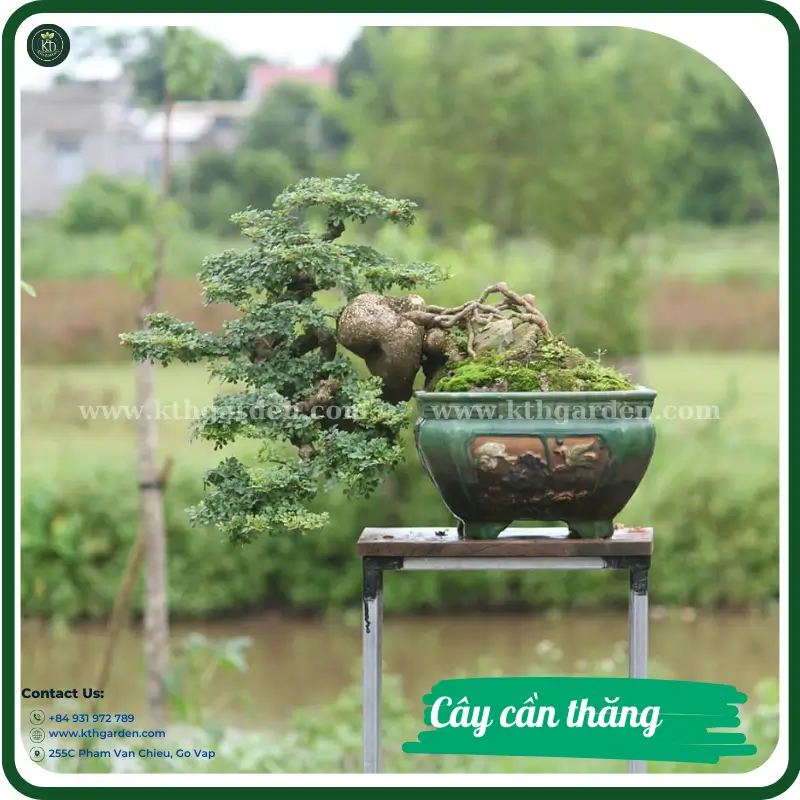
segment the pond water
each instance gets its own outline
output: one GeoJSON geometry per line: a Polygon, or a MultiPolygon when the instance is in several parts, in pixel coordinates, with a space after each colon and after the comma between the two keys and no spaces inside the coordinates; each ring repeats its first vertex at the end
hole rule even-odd
{"type": "MultiPolygon", "coordinates": [[[[626,614],[580,614],[558,615],[468,615],[386,619],[384,631],[385,672],[401,675],[407,697],[421,710],[420,697],[441,679],[463,675],[489,675],[494,668],[506,674],[526,674],[530,666],[541,662],[541,652],[563,653],[560,669],[573,674],[602,674],[597,667],[611,656],[615,646],[627,640],[626,614]]],[[[295,708],[319,706],[331,700],[355,679],[360,680],[361,633],[358,620],[295,619],[269,613],[232,620],[173,625],[174,641],[194,632],[215,639],[247,636],[253,641],[247,652],[248,670],[244,675],[224,672],[212,687],[218,721],[244,728],[285,729],[295,708]]],[[[650,641],[651,677],[730,683],[750,696],[760,679],[778,676],[778,617],[773,614],[697,614],[689,610],[651,618],[650,641]]],[[[22,685],[34,688],[92,686],[105,638],[103,625],[85,625],[62,630],[30,622],[22,630],[22,685]]],[[[133,627],[121,632],[103,709],[112,713],[144,714],[145,692],[141,630],[133,627]]]]}

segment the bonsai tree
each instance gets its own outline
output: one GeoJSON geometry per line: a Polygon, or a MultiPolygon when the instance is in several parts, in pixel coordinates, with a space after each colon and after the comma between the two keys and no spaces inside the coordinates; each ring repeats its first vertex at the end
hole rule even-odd
{"type": "Polygon", "coordinates": [[[392,295],[392,291],[430,287],[449,276],[431,263],[401,263],[365,245],[339,242],[348,224],[376,220],[407,226],[413,224],[415,203],[387,198],[350,177],[331,179],[306,178],[281,194],[269,211],[247,209],[231,218],[252,244],[245,252],[231,250],[206,258],[199,276],[206,303],[230,303],[241,313],[218,332],[201,332],[192,324],[162,313],[150,314],[146,329],[120,336],[137,361],[207,363],[210,376],[236,389],[216,397],[207,413],[194,423],[193,434],[221,448],[240,438],[261,442],[257,467],[229,457],[205,475],[206,496],[190,513],[193,522],[218,526],[232,541],[244,543],[261,534],[311,530],[325,525],[327,518],[308,509],[317,492],[340,484],[349,496],[368,495],[402,459],[401,429],[410,421],[407,405],[420,371],[430,391],[496,390],[538,391],[631,388],[625,377],[580,353],[552,334],[532,295],[515,293],[502,282],[488,287],[480,297],[453,308],[430,305],[418,294],[392,295]],[[368,374],[358,368],[354,355],[363,360],[368,374]]]}

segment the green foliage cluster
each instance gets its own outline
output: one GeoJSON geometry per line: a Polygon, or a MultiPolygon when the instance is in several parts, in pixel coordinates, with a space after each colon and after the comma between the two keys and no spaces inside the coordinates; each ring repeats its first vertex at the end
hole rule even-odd
{"type": "Polygon", "coordinates": [[[399,27],[365,30],[341,64],[339,90],[343,94],[342,115],[350,137],[349,164],[387,191],[417,198],[443,230],[451,231],[477,220],[492,223],[505,237],[533,231],[565,251],[585,237],[624,242],[633,231],[672,219],[692,219],[713,225],[776,217],[777,208],[777,172],[769,140],[755,110],[735,83],[703,55],[669,38],[637,29],[564,27],[506,28],[399,27]]]}
{"type": "Polygon", "coordinates": [[[118,232],[133,224],[147,224],[153,220],[157,203],[157,194],[153,186],[146,181],[122,178],[98,173],[89,176],[69,192],[59,214],[59,226],[68,234],[90,234],[100,232],[118,232]]]}
{"type": "Polygon", "coordinates": [[[242,142],[242,149],[259,151],[273,149],[282,153],[299,173],[305,175],[319,171],[326,157],[337,157],[346,140],[344,126],[333,97],[321,87],[297,82],[284,82],[278,84],[265,93],[247,122],[242,142]]]}
{"type": "MultiPolygon", "coordinates": [[[[23,504],[22,587],[26,616],[70,620],[82,618],[101,619],[110,614],[129,552],[140,527],[140,506],[134,478],[129,470],[121,467],[96,474],[72,474],[67,480],[34,476],[26,479],[23,504]]],[[[218,531],[190,529],[185,507],[196,501],[200,475],[178,477],[168,491],[165,506],[169,550],[169,579],[171,607],[178,617],[199,618],[245,609],[259,603],[261,593],[272,594],[263,563],[237,549],[222,548],[218,531]]],[[[135,612],[140,614],[144,603],[140,593],[133,604],[135,612]]]]}
{"type": "Polygon", "coordinates": [[[250,468],[230,457],[205,476],[206,498],[190,512],[195,524],[216,524],[232,541],[246,542],[261,534],[312,530],[325,524],[326,516],[308,510],[308,505],[322,487],[340,484],[351,497],[370,493],[403,457],[397,436],[407,420],[406,408],[381,401],[381,380],[361,377],[350,358],[339,351],[334,327],[340,310],[323,308],[315,294],[337,289],[346,301],[365,291],[384,293],[395,287],[405,290],[438,282],[443,276],[441,269],[426,262],[403,264],[368,246],[336,243],[347,223],[380,220],[409,226],[414,220],[414,203],[382,197],[351,176],[340,179],[305,179],[281,194],[270,211],[247,210],[233,218],[253,246],[243,251],[231,250],[206,258],[199,276],[206,303],[230,303],[243,315],[225,323],[223,332],[200,333],[195,325],[162,313],[148,316],[148,329],[120,336],[138,361],[194,363],[207,360],[210,377],[239,391],[221,394],[194,426],[192,434],[221,448],[240,438],[263,443],[262,465],[250,468]],[[326,216],[325,230],[315,234],[304,213],[322,209],[326,216]],[[290,444],[298,449],[293,457],[276,452],[274,443],[290,444]],[[314,416],[307,412],[322,406],[338,408],[339,413],[314,416]]]}
{"type": "Polygon", "coordinates": [[[431,387],[431,391],[460,392],[478,389],[490,389],[496,391],[618,391],[636,388],[631,382],[616,370],[601,363],[600,358],[590,359],[579,350],[568,345],[563,339],[555,337],[525,348],[518,348],[504,352],[490,351],[475,358],[465,360],[446,369],[435,381],[431,387]]]}
{"type": "Polygon", "coordinates": [[[173,195],[186,209],[195,228],[222,236],[237,234],[236,228],[230,218],[244,207],[269,208],[280,193],[300,176],[289,157],[276,148],[255,150],[242,148],[233,153],[214,150],[202,151],[193,162],[176,171],[173,183],[173,195]]]}

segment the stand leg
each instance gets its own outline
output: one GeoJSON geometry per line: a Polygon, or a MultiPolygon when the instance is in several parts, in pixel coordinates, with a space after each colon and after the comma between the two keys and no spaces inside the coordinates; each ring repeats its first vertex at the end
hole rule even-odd
{"type": "Polygon", "coordinates": [[[363,618],[363,771],[367,774],[380,773],[381,737],[382,676],[383,571],[378,561],[366,556],[363,560],[363,574],[362,593],[364,618],[363,618]]]}
{"type": "MultiPolygon", "coordinates": [[[[649,559],[643,563],[635,564],[630,570],[629,611],[629,678],[647,678],[648,638],[648,631],[649,615],[648,610],[649,584],[649,559]]],[[[643,774],[647,772],[646,761],[629,761],[628,772],[634,774],[643,774]]]]}

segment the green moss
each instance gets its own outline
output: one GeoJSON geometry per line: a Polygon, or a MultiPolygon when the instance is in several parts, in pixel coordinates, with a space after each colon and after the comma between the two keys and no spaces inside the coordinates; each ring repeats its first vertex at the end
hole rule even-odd
{"type": "Polygon", "coordinates": [[[623,375],[614,369],[586,356],[579,350],[570,346],[561,338],[552,338],[528,346],[501,353],[491,352],[446,367],[432,382],[431,391],[450,392],[461,392],[481,389],[499,391],[617,391],[634,389],[634,385],[623,375]]]}

